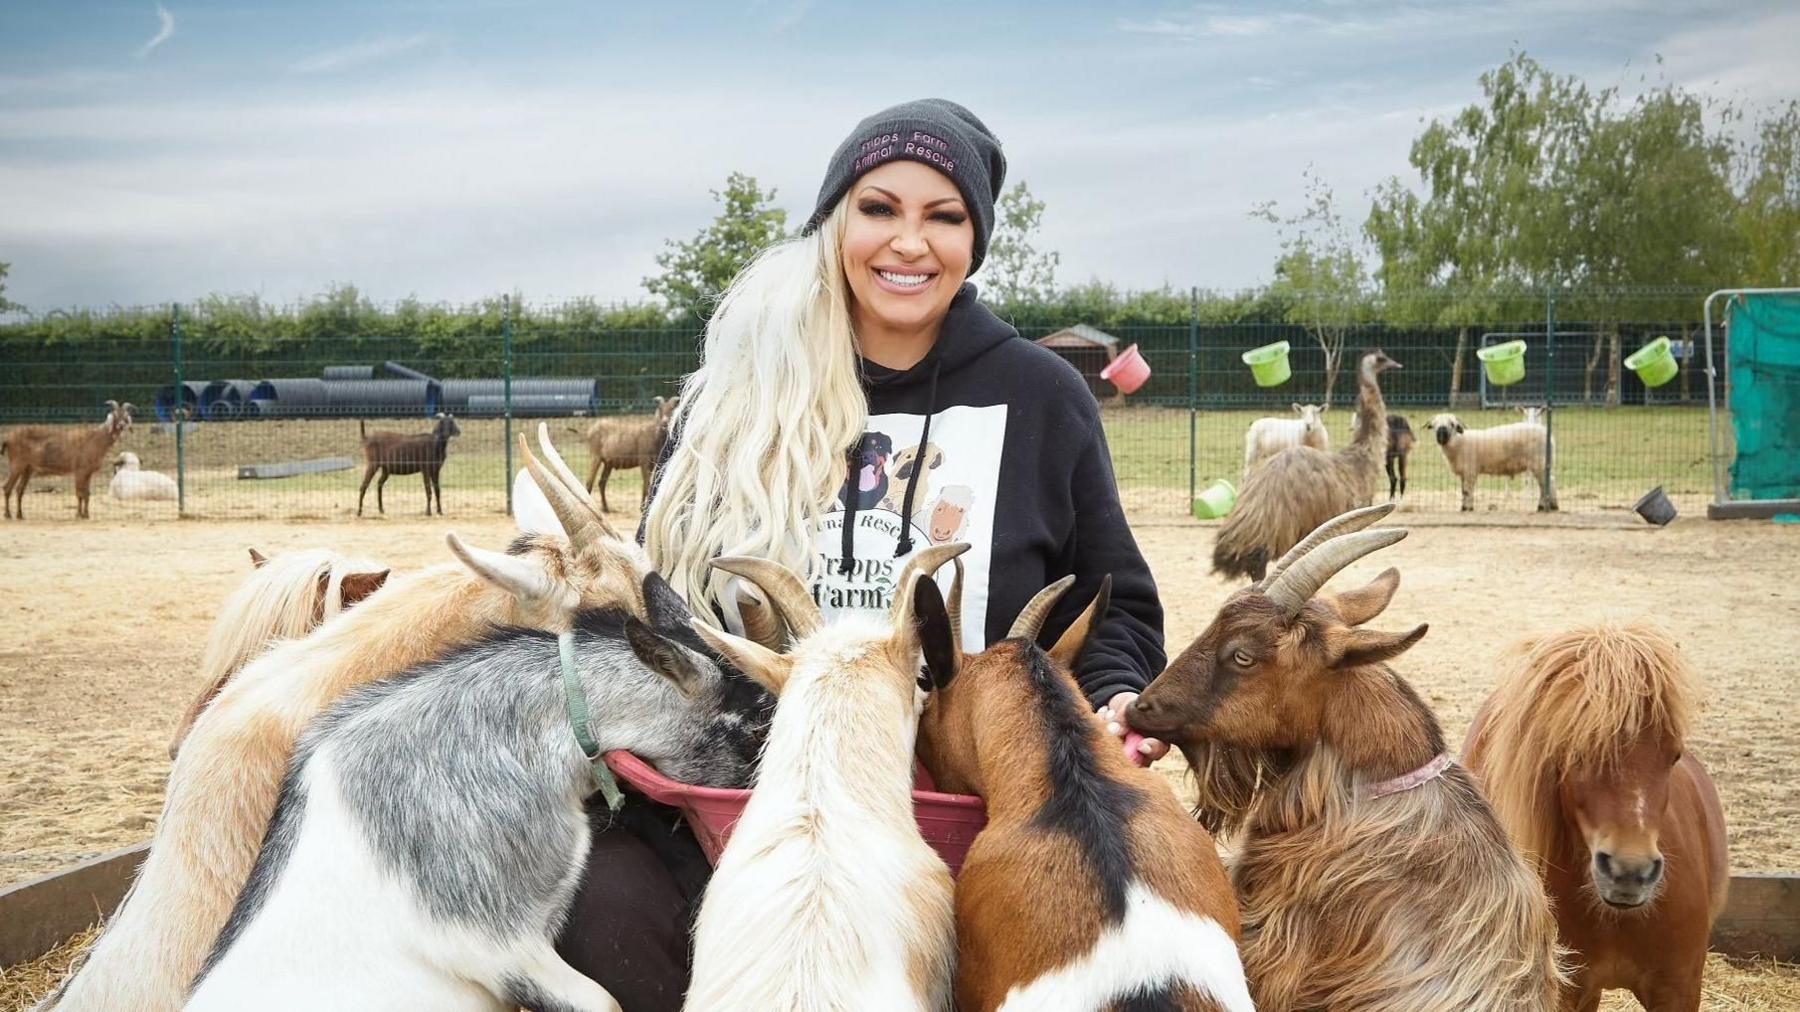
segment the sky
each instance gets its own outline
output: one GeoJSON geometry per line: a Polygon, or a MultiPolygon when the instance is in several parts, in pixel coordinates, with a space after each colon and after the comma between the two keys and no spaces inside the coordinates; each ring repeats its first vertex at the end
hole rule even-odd
{"type": "Polygon", "coordinates": [[[535,301],[574,296],[635,301],[665,239],[690,237],[713,218],[712,191],[734,170],[754,175],[798,221],[808,214],[829,155],[860,118],[895,102],[936,95],[968,105],[1003,139],[1011,182],[1023,180],[1048,205],[1038,246],[1061,253],[1058,281],[1238,288],[1268,281],[1279,239],[1248,212],[1264,200],[1297,208],[1308,165],[1335,188],[1353,224],[1366,215],[1368,190],[1391,175],[1416,184],[1407,149],[1424,124],[1480,99],[1478,76],[1522,49],[1554,70],[1631,92],[1659,80],[1753,106],[1800,97],[1800,2],[1629,0],[1285,0],[1208,3],[910,3],[894,8],[813,0],[635,3],[401,0],[32,2],[0,2],[0,262],[11,262],[5,296],[34,310],[183,301],[214,292],[253,293],[284,303],[348,281],[376,299],[462,300],[513,290],[535,301]]]}

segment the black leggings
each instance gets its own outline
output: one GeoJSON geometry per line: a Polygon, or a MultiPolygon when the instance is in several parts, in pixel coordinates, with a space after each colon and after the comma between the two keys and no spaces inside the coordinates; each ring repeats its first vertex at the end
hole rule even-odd
{"type": "Polygon", "coordinates": [[[625,806],[614,816],[597,793],[588,800],[588,817],[594,834],[583,881],[555,949],[573,968],[597,981],[611,993],[626,1012],[679,1012],[689,980],[692,924],[711,869],[692,834],[676,811],[628,791],[625,806]]]}

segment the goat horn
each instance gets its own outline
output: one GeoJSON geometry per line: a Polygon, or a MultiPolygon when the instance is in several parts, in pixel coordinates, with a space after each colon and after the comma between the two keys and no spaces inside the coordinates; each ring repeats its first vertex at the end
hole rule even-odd
{"type": "Polygon", "coordinates": [[[957,651],[963,650],[962,621],[961,610],[964,574],[964,564],[959,557],[952,560],[954,567],[952,584],[947,606],[952,632],[953,645],[957,651]]]}
{"type": "Polygon", "coordinates": [[[723,556],[711,560],[711,567],[743,578],[752,582],[774,608],[777,616],[784,622],[795,639],[802,639],[817,631],[824,624],[820,609],[799,577],[786,567],[772,561],[741,556],[723,556]]]}
{"type": "Polygon", "coordinates": [[[616,537],[607,526],[596,520],[593,514],[571,496],[567,490],[546,468],[532,452],[524,433],[518,433],[518,441],[526,466],[568,537],[571,548],[578,553],[600,550],[597,541],[616,537]]]}
{"type": "Polygon", "coordinates": [[[772,608],[754,585],[740,585],[737,597],[738,610],[742,621],[746,638],[772,650],[779,651],[784,647],[784,633],[781,627],[781,620],[775,615],[772,608]]]}
{"type": "Polygon", "coordinates": [[[1391,513],[1396,505],[1390,502],[1352,510],[1326,521],[1286,552],[1253,588],[1259,591],[1266,591],[1281,573],[1318,546],[1340,535],[1364,530],[1391,513]]]}
{"type": "Polygon", "coordinates": [[[934,545],[919,551],[909,559],[894,587],[894,594],[890,615],[895,624],[912,621],[912,603],[916,577],[931,578],[947,562],[960,556],[970,548],[969,543],[953,542],[948,544],[934,545]]]}
{"type": "Polygon", "coordinates": [[[1010,629],[1007,638],[1022,638],[1035,641],[1040,633],[1043,625],[1050,612],[1075,581],[1075,576],[1071,574],[1040,590],[1023,608],[1010,629]]]}
{"type": "Polygon", "coordinates": [[[1341,535],[1320,546],[1295,562],[1280,574],[1263,593],[1290,617],[1296,615],[1327,581],[1356,560],[1394,544],[1406,537],[1409,531],[1402,528],[1385,528],[1378,530],[1366,530],[1341,535]]]}
{"type": "Polygon", "coordinates": [[[618,540],[619,535],[596,506],[592,498],[565,462],[549,437],[547,423],[540,422],[538,429],[539,446],[553,475],[559,479],[571,496],[580,503],[608,536],[618,540]]]}

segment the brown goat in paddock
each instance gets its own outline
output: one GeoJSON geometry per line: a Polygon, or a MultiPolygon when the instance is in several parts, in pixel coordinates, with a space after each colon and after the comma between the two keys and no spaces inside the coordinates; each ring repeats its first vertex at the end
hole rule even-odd
{"type": "Polygon", "coordinates": [[[421,473],[425,488],[427,517],[431,514],[433,493],[435,489],[438,515],[443,515],[441,496],[441,471],[446,459],[449,438],[460,435],[460,428],[451,414],[439,412],[431,433],[406,434],[387,431],[367,432],[365,422],[359,419],[362,447],[367,463],[359,494],[357,515],[362,516],[364,499],[371,480],[379,473],[381,478],[377,485],[378,511],[384,514],[383,489],[390,475],[421,473]]]}
{"type": "Polygon", "coordinates": [[[1179,744],[1196,773],[1201,817],[1237,832],[1238,851],[1231,868],[1243,910],[1243,961],[1258,1007],[1270,1009],[1356,1009],[1362,1012],[1537,1012],[1555,1007],[1565,978],[1558,961],[1556,924],[1542,886],[1468,773],[1450,761],[1436,716],[1385,662],[1413,646],[1428,627],[1390,634],[1361,627],[1384,611],[1399,583],[1392,568],[1361,589],[1330,595],[1317,594],[1330,577],[1357,559],[1405,537],[1405,530],[1361,530],[1393,509],[1387,504],[1346,514],[1320,527],[1280,560],[1267,578],[1229,597],[1207,629],[1135,700],[1125,716],[1133,730],[1179,744]]]}
{"type": "Polygon", "coordinates": [[[597,419],[589,425],[583,434],[590,451],[590,469],[585,482],[586,491],[592,493],[598,481],[602,512],[610,512],[606,492],[612,471],[641,468],[645,495],[650,491],[655,466],[668,439],[672,416],[679,403],[679,397],[659,397],[655,398],[656,410],[653,416],[610,417],[597,419]]]}
{"type": "MultiPolygon", "coordinates": [[[[966,855],[955,896],[958,949],[957,1007],[965,1012],[988,1012],[1001,1006],[1051,1009],[1154,1008],[1185,1012],[1247,1011],[1252,1007],[1236,945],[1239,920],[1235,896],[1210,834],[1188,816],[1159,774],[1134,766],[1091,716],[1070,671],[1106,611],[1111,580],[1047,653],[1036,644],[1041,623],[1075,579],[1070,576],[1038,593],[1017,618],[1007,638],[970,657],[959,651],[961,560],[949,603],[952,633],[948,641],[935,641],[923,630],[924,656],[934,687],[921,720],[919,755],[941,790],[978,794],[986,800],[988,821],[966,855]]],[[[923,580],[919,594],[935,594],[936,584],[923,580]]]]}
{"type": "Polygon", "coordinates": [[[108,400],[109,412],[101,425],[74,429],[40,426],[25,426],[12,430],[0,444],[9,461],[10,472],[5,484],[6,518],[13,518],[12,502],[15,491],[18,499],[17,518],[23,520],[23,500],[30,478],[37,474],[52,476],[67,475],[72,477],[77,499],[77,518],[89,518],[90,486],[92,476],[103,464],[115,442],[132,424],[132,404],[108,400]]]}

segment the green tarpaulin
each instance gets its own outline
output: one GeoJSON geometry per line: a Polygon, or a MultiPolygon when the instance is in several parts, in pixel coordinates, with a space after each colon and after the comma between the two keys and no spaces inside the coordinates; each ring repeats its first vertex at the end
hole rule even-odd
{"type": "Polygon", "coordinates": [[[1736,438],[1736,456],[1731,468],[1731,493],[1735,499],[1773,499],[1800,498],[1800,294],[1743,294],[1730,299],[1727,321],[1730,400],[1736,438]]]}

